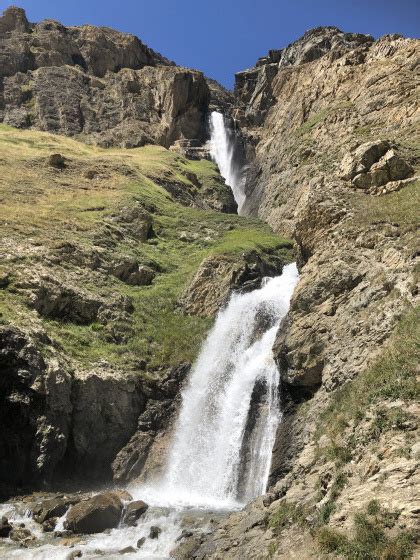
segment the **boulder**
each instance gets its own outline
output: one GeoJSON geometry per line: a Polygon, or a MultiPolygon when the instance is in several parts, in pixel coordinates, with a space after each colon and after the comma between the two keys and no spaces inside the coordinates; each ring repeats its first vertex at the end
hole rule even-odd
{"type": "Polygon", "coordinates": [[[360,145],[353,153],[346,154],[341,163],[340,173],[343,180],[350,180],[355,187],[375,192],[375,189],[384,185],[392,181],[402,180],[406,179],[412,175],[414,171],[410,164],[405,161],[390,144],[387,140],[386,141],[370,142],[360,145]]]}
{"type": "Polygon", "coordinates": [[[137,548],[141,548],[145,542],[146,541],[146,537],[144,537],[140,538],[137,542],[137,548]]]}
{"type": "Polygon", "coordinates": [[[53,532],[55,528],[59,518],[57,517],[52,517],[42,523],[42,528],[44,532],[53,532]]]}
{"type": "Polygon", "coordinates": [[[140,286],[150,285],[156,274],[154,270],[147,266],[139,264],[137,260],[132,258],[125,258],[114,264],[111,269],[112,274],[129,285],[140,286]]]}
{"type": "Polygon", "coordinates": [[[69,496],[60,496],[58,497],[45,500],[35,506],[32,510],[33,519],[38,523],[42,524],[52,518],[58,518],[65,514],[69,507],[81,501],[84,496],[67,497],[69,496]]]}
{"type": "Polygon", "coordinates": [[[148,212],[140,206],[133,207],[123,207],[116,216],[113,217],[113,220],[121,225],[137,240],[143,242],[147,241],[153,234],[153,221],[149,212],[148,212]]]}
{"type": "Polygon", "coordinates": [[[7,518],[8,517],[3,516],[0,520],[0,538],[7,538],[13,527],[12,526],[9,522],[7,518]]]}
{"type": "Polygon", "coordinates": [[[149,537],[152,539],[157,539],[161,533],[162,531],[162,529],[160,527],[156,526],[151,526],[150,531],[149,537]]]}
{"type": "Polygon", "coordinates": [[[23,527],[13,528],[9,534],[9,538],[13,541],[18,543],[22,546],[27,546],[28,543],[36,540],[36,538],[31,532],[31,531],[23,527]]]}
{"type": "Polygon", "coordinates": [[[126,506],[123,517],[123,520],[127,525],[134,526],[136,525],[136,521],[146,512],[149,506],[144,502],[140,500],[135,501],[131,502],[126,506]]]}
{"type": "Polygon", "coordinates": [[[114,492],[107,492],[95,496],[85,501],[80,502],[72,507],[67,515],[65,523],[65,528],[69,529],[76,533],[89,534],[102,532],[107,529],[111,529],[117,527],[120,521],[123,508],[123,504],[120,498],[114,492]]]}
{"type": "Polygon", "coordinates": [[[380,159],[387,151],[390,147],[389,141],[384,140],[373,142],[368,142],[358,146],[354,152],[345,155],[341,163],[340,173],[343,179],[348,180],[353,180],[355,176],[370,169],[372,165],[380,159]]]}

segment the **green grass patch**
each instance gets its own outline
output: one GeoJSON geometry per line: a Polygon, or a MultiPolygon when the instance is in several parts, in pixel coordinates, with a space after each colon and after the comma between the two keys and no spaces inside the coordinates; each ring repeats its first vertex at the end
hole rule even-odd
{"type": "Polygon", "coordinates": [[[402,531],[395,535],[389,535],[386,530],[393,527],[398,516],[382,509],[377,502],[370,502],[365,512],[356,514],[354,518],[352,538],[341,532],[328,527],[321,527],[316,534],[317,541],[321,551],[339,556],[348,560],[405,560],[412,557],[413,545],[413,536],[410,532],[402,531]]]}
{"type": "Polygon", "coordinates": [[[325,108],[312,115],[299,127],[294,131],[297,136],[302,136],[312,132],[312,130],[316,128],[318,124],[322,123],[327,117],[343,110],[351,109],[355,105],[350,101],[344,102],[331,106],[325,108]]]}
{"type": "Polygon", "coordinates": [[[369,196],[365,194],[356,192],[351,194],[351,201],[356,213],[356,221],[363,224],[386,223],[397,224],[406,228],[415,228],[419,223],[419,214],[418,209],[420,205],[420,181],[416,181],[398,191],[381,196],[369,196]]]}
{"type": "Polygon", "coordinates": [[[289,525],[295,525],[293,524],[302,525],[305,523],[306,511],[304,507],[298,504],[285,501],[283,501],[280,505],[276,512],[273,513],[269,520],[268,524],[270,528],[277,529],[281,529],[289,525]]]}
{"type": "MultiPolygon", "coordinates": [[[[352,420],[361,420],[360,416],[368,406],[380,400],[394,400],[415,401],[419,396],[419,384],[416,377],[416,370],[419,359],[420,331],[420,309],[416,308],[411,310],[399,324],[394,334],[382,354],[371,367],[367,369],[352,381],[336,392],[334,399],[326,410],[320,417],[316,434],[317,440],[323,434],[327,434],[332,444],[321,452],[327,459],[334,460],[340,464],[350,461],[352,457],[352,440],[341,443],[343,433],[352,420]]],[[[390,409],[385,415],[378,415],[377,424],[373,428],[376,432],[380,432],[406,420],[406,415],[400,411],[390,409]]]]}
{"type": "Polygon", "coordinates": [[[158,182],[175,181],[183,188],[216,192],[223,183],[215,165],[208,160],[190,161],[175,153],[158,146],[147,146],[130,150],[97,148],[68,138],[32,131],[22,131],[0,124],[0,197],[2,204],[0,233],[10,256],[1,263],[14,276],[9,288],[0,289],[0,310],[2,320],[24,327],[39,323],[70,358],[85,366],[102,359],[121,367],[134,365],[145,360],[150,368],[194,360],[212,323],[211,319],[182,314],[176,305],[179,297],[194,275],[202,260],[210,255],[223,254],[234,258],[248,251],[276,252],[288,263],[293,257],[291,242],[272,233],[268,226],[258,220],[182,205],[174,200],[158,182]],[[15,280],[24,278],[40,265],[58,278],[91,294],[110,300],[116,294],[129,296],[134,304],[127,340],[117,344],[111,341],[107,327],[98,323],[83,325],[43,319],[27,306],[27,294],[13,289],[15,280]],[[152,265],[159,271],[151,286],[129,286],[108,273],[107,268],[112,262],[127,257],[134,258],[141,264],[152,265]],[[138,205],[152,214],[155,238],[141,243],[115,218],[123,208],[138,205]],[[67,260],[44,262],[64,241],[89,254],[93,249],[100,252],[103,267],[96,272],[67,260]],[[59,152],[67,158],[67,167],[59,172],[46,164],[49,154],[59,152]],[[91,180],[85,174],[92,168],[96,173],[91,180]]]}

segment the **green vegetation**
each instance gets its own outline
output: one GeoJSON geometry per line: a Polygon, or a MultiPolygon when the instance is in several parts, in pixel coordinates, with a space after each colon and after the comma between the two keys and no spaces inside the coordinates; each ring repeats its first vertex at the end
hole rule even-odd
{"type": "MultiPolygon", "coordinates": [[[[419,353],[420,309],[412,309],[401,322],[392,338],[382,354],[374,364],[337,392],[333,401],[321,416],[317,428],[317,438],[326,433],[332,444],[321,451],[328,460],[333,460],[340,464],[350,461],[352,457],[352,446],[354,442],[350,436],[344,444],[342,439],[345,430],[353,420],[359,420],[369,405],[382,400],[394,400],[415,401],[419,395],[419,386],[416,376],[416,370],[419,359],[419,353]]],[[[372,425],[372,439],[376,439],[383,430],[398,429],[409,417],[400,409],[381,409],[377,413],[376,418],[372,425]]]]}
{"type": "Polygon", "coordinates": [[[352,109],[354,105],[351,101],[347,101],[335,105],[329,106],[319,111],[308,118],[300,127],[296,129],[295,133],[298,137],[309,133],[319,124],[323,122],[326,118],[339,112],[345,110],[352,109]]]}
{"type": "Polygon", "coordinates": [[[419,215],[418,210],[420,203],[420,181],[416,181],[407,187],[395,192],[390,193],[385,196],[372,197],[358,192],[352,193],[352,203],[356,212],[356,218],[363,223],[383,223],[398,224],[407,230],[419,224],[419,215]]]}
{"type": "Polygon", "coordinates": [[[352,539],[338,531],[324,526],[318,530],[316,535],[319,546],[323,552],[335,554],[349,560],[403,560],[411,558],[413,545],[413,539],[411,534],[407,532],[401,532],[388,536],[385,530],[393,527],[398,516],[383,509],[375,500],[368,504],[366,512],[356,514],[354,518],[354,528],[352,539]]]}
{"type": "Polygon", "coordinates": [[[306,515],[304,507],[298,504],[283,501],[275,513],[271,517],[269,521],[269,527],[275,529],[279,530],[288,525],[297,524],[302,526],[305,522],[306,515]]]}
{"type": "Polygon", "coordinates": [[[190,161],[159,146],[147,146],[133,150],[105,149],[50,134],[31,131],[20,131],[0,124],[0,198],[3,204],[0,231],[7,257],[0,263],[11,276],[9,287],[0,290],[0,320],[25,327],[41,324],[50,336],[68,355],[85,366],[102,358],[120,366],[133,366],[145,360],[149,369],[164,364],[173,364],[194,360],[212,319],[182,314],[177,308],[177,300],[192,278],[203,259],[212,254],[238,255],[251,250],[280,253],[288,263],[292,258],[290,242],[275,235],[260,221],[179,204],[160,184],[175,183],[188,198],[198,193],[217,193],[221,183],[217,168],[209,161],[190,161]],[[131,336],[121,343],[113,342],[107,326],[97,322],[85,325],[41,318],[27,306],[28,294],[22,286],[37,272],[51,274],[60,281],[106,299],[112,299],[116,294],[130,296],[134,306],[129,329],[131,336]],[[151,286],[130,286],[106,272],[110,265],[121,258],[132,258],[159,271],[151,286]],[[152,215],[154,237],[145,242],[139,242],[116,218],[123,208],[141,207],[152,215]],[[98,270],[57,257],[62,243],[70,243],[88,259],[94,249],[102,261],[102,269],[98,270]],[[53,153],[60,153],[68,159],[65,169],[59,170],[46,165],[47,158],[53,153]]]}

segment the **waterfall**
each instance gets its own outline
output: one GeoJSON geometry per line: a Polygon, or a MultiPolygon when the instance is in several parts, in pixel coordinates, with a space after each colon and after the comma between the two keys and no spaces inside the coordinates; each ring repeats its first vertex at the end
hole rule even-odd
{"type": "MultiPolygon", "coordinates": [[[[273,358],[272,348],[280,322],[287,312],[291,296],[298,279],[296,265],[286,265],[281,276],[267,279],[261,288],[244,294],[234,294],[225,308],[221,310],[191,372],[188,385],[183,391],[181,407],[165,472],[162,479],[151,493],[170,505],[215,508],[235,508],[263,493],[267,485],[276,430],[279,419],[278,393],[279,373],[273,358]],[[253,394],[257,384],[263,394],[254,418],[252,433],[247,430],[253,394]],[[246,469],[242,463],[245,446],[247,460],[246,469]]],[[[148,493],[144,487],[142,496],[148,499],[148,493]]]]}
{"type": "Polygon", "coordinates": [[[226,125],[225,117],[219,112],[213,111],[210,116],[210,153],[212,158],[219,167],[220,173],[225,180],[225,182],[232,190],[235,200],[238,205],[238,214],[244,202],[245,196],[242,186],[241,170],[238,167],[235,160],[235,141],[234,134],[226,125]]]}

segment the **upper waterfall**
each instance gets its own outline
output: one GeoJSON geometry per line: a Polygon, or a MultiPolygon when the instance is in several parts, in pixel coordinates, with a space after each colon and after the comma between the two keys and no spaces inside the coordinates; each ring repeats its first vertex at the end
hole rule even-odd
{"type": "Polygon", "coordinates": [[[242,188],[242,183],[240,170],[236,164],[235,159],[235,139],[231,130],[226,125],[225,117],[219,112],[213,111],[210,116],[210,153],[212,158],[218,165],[220,173],[225,180],[226,184],[231,187],[235,200],[238,205],[238,214],[245,200],[245,195],[242,188]]]}

